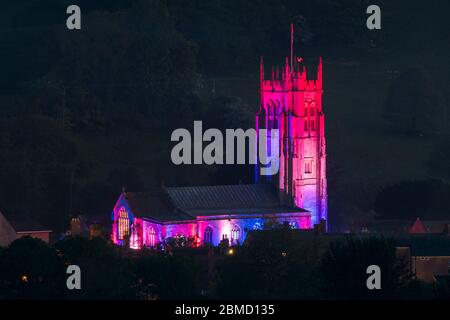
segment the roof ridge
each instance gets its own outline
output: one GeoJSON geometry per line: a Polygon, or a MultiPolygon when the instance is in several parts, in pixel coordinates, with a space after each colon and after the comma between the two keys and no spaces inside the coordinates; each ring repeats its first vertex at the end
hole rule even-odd
{"type": "Polygon", "coordinates": [[[221,184],[219,185],[209,185],[189,186],[175,186],[169,187],[171,186],[166,186],[163,188],[168,189],[180,189],[199,188],[214,188],[233,187],[241,187],[256,186],[273,187],[269,184],[221,184]]]}

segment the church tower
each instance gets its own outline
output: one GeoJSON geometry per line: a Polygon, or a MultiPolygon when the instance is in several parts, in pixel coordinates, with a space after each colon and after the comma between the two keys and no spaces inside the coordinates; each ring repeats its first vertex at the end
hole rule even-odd
{"type": "MultiPolygon", "coordinates": [[[[270,129],[279,129],[279,137],[273,137],[278,139],[280,162],[278,174],[273,176],[260,176],[260,165],[257,165],[255,175],[257,182],[272,182],[278,187],[280,197],[285,204],[304,208],[312,213],[312,224],[319,224],[322,218],[327,221],[327,190],[326,167],[326,148],[324,124],[324,116],[322,108],[322,59],[320,58],[317,69],[316,74],[311,77],[301,59],[293,55],[293,37],[291,36],[291,59],[287,58],[283,67],[272,68],[270,79],[265,79],[265,74],[263,58],[261,58],[260,69],[260,106],[256,118],[256,130],[267,129],[267,146],[269,155],[276,150],[270,150],[271,142],[270,129]]],[[[294,31],[291,26],[291,35],[294,31]]]]}

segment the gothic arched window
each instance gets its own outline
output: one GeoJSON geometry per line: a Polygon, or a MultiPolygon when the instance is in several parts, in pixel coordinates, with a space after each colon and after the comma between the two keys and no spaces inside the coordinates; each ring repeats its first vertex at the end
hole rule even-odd
{"type": "Polygon", "coordinates": [[[212,244],[212,240],[213,230],[212,228],[208,226],[208,228],[207,226],[204,232],[204,243],[207,244],[212,244]]]}
{"type": "Polygon", "coordinates": [[[311,101],[310,107],[311,105],[310,114],[312,116],[314,116],[315,112],[315,107],[316,105],[314,101],[312,103],[311,101]]]}
{"type": "Polygon", "coordinates": [[[235,243],[239,241],[240,237],[240,229],[238,225],[234,225],[231,231],[231,239],[233,243],[235,243]]]}
{"type": "Polygon", "coordinates": [[[123,240],[125,237],[129,235],[129,217],[127,212],[125,208],[123,207],[119,210],[118,225],[118,238],[119,240],[123,240]]]}
{"type": "Polygon", "coordinates": [[[150,226],[148,233],[148,243],[150,247],[154,247],[156,244],[156,234],[155,230],[153,226],[150,226]]]}

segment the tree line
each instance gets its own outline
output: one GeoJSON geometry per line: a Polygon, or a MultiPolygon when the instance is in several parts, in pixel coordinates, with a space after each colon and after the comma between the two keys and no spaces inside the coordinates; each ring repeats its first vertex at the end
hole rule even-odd
{"type": "Polygon", "coordinates": [[[450,284],[444,280],[433,284],[428,284],[412,278],[406,268],[407,262],[398,258],[393,240],[381,237],[357,238],[348,237],[330,241],[304,239],[300,242],[295,232],[284,229],[275,229],[270,231],[256,234],[247,245],[220,252],[211,248],[190,249],[185,247],[170,251],[145,249],[136,251],[115,246],[108,241],[100,238],[89,239],[77,237],[65,239],[50,246],[40,240],[27,237],[16,240],[8,248],[0,248],[0,299],[120,299],[143,300],[190,299],[357,299],[434,299],[449,298],[450,284]],[[66,268],[70,265],[78,265],[81,271],[81,290],[68,290],[66,268]],[[381,271],[381,290],[369,290],[366,283],[368,276],[366,270],[369,265],[378,265],[381,271]]]}

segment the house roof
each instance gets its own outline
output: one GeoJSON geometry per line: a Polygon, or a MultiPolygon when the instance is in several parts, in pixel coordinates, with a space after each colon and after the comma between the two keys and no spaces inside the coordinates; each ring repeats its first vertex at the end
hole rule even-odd
{"type": "Polygon", "coordinates": [[[239,214],[260,214],[264,215],[268,214],[285,213],[309,213],[306,210],[296,207],[285,206],[280,203],[276,190],[271,185],[265,184],[256,184],[252,185],[236,185],[164,188],[163,190],[155,192],[139,193],[126,192],[125,196],[131,209],[136,216],[149,218],[161,221],[175,221],[190,220],[194,219],[198,216],[205,216],[239,214]]]}
{"type": "Polygon", "coordinates": [[[417,220],[403,219],[392,219],[388,220],[380,219],[373,219],[366,221],[362,224],[373,233],[394,234],[392,235],[405,234],[411,234],[411,230],[414,231],[418,229],[424,229],[426,234],[436,234],[446,232],[447,234],[450,224],[450,220],[424,220],[420,219],[418,224],[417,220]],[[417,226],[420,222],[421,227],[417,226]]]}
{"type": "Polygon", "coordinates": [[[406,237],[400,237],[396,238],[396,245],[399,246],[410,247],[412,256],[450,256],[450,236],[443,234],[421,234],[417,235],[413,235],[406,237]]]}
{"type": "Polygon", "coordinates": [[[9,223],[17,233],[26,232],[51,232],[50,228],[45,227],[35,220],[28,216],[22,215],[10,215],[6,216],[6,218],[9,223]]]}
{"type": "Polygon", "coordinates": [[[417,218],[413,226],[410,228],[409,233],[414,234],[422,234],[427,233],[425,227],[421,221],[420,218],[417,218]]]}
{"type": "MultiPolygon", "coordinates": [[[[415,235],[393,236],[386,237],[386,239],[393,239],[393,244],[397,247],[409,247],[411,251],[411,256],[428,257],[450,257],[450,236],[445,234],[419,234],[415,235]]],[[[384,237],[380,234],[360,234],[332,233],[323,233],[316,237],[314,230],[286,230],[283,232],[289,232],[293,240],[300,243],[302,242],[311,241],[315,238],[320,241],[318,243],[321,249],[328,248],[329,243],[347,238],[360,239],[365,239],[375,237],[384,237]]],[[[257,231],[251,231],[246,239],[246,243],[250,243],[255,238],[260,237],[264,237],[265,234],[270,234],[274,230],[259,230],[257,231]]]]}

